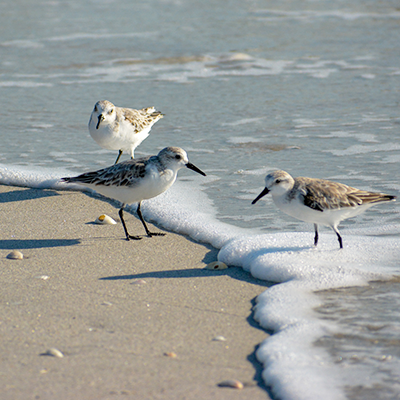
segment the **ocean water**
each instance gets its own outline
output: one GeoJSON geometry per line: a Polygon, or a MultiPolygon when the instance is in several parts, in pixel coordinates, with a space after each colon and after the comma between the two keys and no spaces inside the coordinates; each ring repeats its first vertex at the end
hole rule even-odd
{"type": "Polygon", "coordinates": [[[277,210],[270,197],[250,205],[263,186],[265,174],[276,167],[294,175],[332,179],[367,190],[399,194],[400,130],[399,96],[400,92],[400,9],[397,1],[292,1],[242,0],[220,1],[150,0],[142,3],[125,0],[77,1],[17,1],[0,3],[0,91],[3,101],[0,116],[0,183],[62,189],[58,178],[112,165],[117,154],[100,148],[90,137],[86,126],[95,102],[104,99],[132,108],[154,106],[165,114],[134,154],[138,156],[152,154],[171,144],[187,150],[190,161],[207,173],[206,179],[181,170],[178,182],[166,193],[143,204],[143,215],[170,230],[183,233],[220,249],[219,260],[243,267],[255,276],[279,283],[259,296],[255,316],[263,327],[274,334],[260,346],[257,356],[264,366],[263,378],[277,399],[400,399],[398,338],[400,301],[396,277],[400,272],[400,215],[398,202],[377,206],[358,217],[340,224],[345,248],[340,252],[335,234],[323,229],[318,248],[312,248],[313,234],[311,225],[295,220],[277,210]]]}

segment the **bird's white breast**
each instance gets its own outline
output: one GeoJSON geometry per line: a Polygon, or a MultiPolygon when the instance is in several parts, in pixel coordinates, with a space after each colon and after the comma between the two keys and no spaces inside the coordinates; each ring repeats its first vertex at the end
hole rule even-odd
{"type": "Polygon", "coordinates": [[[330,227],[338,225],[342,221],[360,214],[368,208],[372,206],[372,204],[366,204],[361,206],[351,207],[345,207],[338,209],[326,209],[323,211],[313,209],[303,204],[301,197],[297,197],[288,201],[285,196],[273,197],[274,202],[279,209],[289,215],[299,220],[310,223],[314,223],[330,227]]]}
{"type": "Polygon", "coordinates": [[[93,113],[89,123],[89,132],[92,138],[102,147],[111,150],[121,150],[121,141],[120,130],[118,124],[112,124],[102,121],[96,130],[97,120],[97,116],[93,113]]]}

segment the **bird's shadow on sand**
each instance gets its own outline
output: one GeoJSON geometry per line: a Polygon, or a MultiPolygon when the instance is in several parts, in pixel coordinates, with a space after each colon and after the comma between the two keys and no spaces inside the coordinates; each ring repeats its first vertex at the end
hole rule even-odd
{"type": "MultiPolygon", "coordinates": [[[[16,250],[46,248],[71,246],[76,245],[81,243],[81,240],[77,239],[8,239],[4,240],[0,240],[0,250],[16,250]]],[[[20,190],[16,189],[5,193],[0,193],[0,204],[32,200],[55,196],[59,196],[60,194],[52,190],[47,190],[21,187],[20,190]]]]}
{"type": "Polygon", "coordinates": [[[27,249],[50,248],[54,247],[58,247],[73,246],[81,243],[80,239],[30,239],[26,240],[16,239],[11,239],[7,240],[0,240],[0,250],[12,250],[19,249],[17,250],[27,249]]]}
{"type": "Polygon", "coordinates": [[[47,190],[30,188],[21,188],[21,190],[15,190],[8,192],[0,193],[0,203],[9,203],[13,202],[22,201],[33,200],[48,197],[61,195],[55,191],[51,190],[47,190]]]}
{"type": "MultiPolygon", "coordinates": [[[[111,276],[99,278],[101,280],[111,281],[116,280],[131,280],[149,278],[167,279],[182,278],[210,277],[214,277],[217,275],[226,275],[231,277],[231,278],[266,287],[270,287],[271,283],[266,281],[260,280],[253,277],[241,268],[237,267],[231,267],[224,270],[211,270],[199,268],[182,269],[157,271],[148,272],[136,274],[122,275],[111,276]]],[[[214,259],[211,261],[215,261],[215,257],[214,259]]]]}

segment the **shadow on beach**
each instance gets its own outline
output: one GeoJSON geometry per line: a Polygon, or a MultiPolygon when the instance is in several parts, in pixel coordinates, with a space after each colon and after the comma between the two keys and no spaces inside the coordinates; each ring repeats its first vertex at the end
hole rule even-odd
{"type": "Polygon", "coordinates": [[[21,190],[17,190],[13,188],[14,190],[4,193],[0,193],[0,203],[8,203],[12,202],[21,201],[31,200],[54,196],[59,196],[60,194],[55,191],[51,190],[36,189],[32,188],[21,187],[21,190]]]}
{"type": "Polygon", "coordinates": [[[26,240],[20,239],[8,239],[6,240],[0,240],[0,250],[12,250],[19,249],[17,250],[28,249],[49,248],[56,247],[74,246],[81,243],[79,239],[30,239],[26,240]]]}
{"type": "Polygon", "coordinates": [[[129,280],[149,278],[167,279],[180,278],[212,277],[219,275],[226,275],[231,277],[231,278],[266,287],[270,287],[273,283],[266,281],[257,279],[251,276],[250,274],[239,267],[229,267],[228,269],[222,270],[209,270],[205,268],[202,269],[198,268],[171,270],[155,271],[136,274],[120,275],[98,278],[101,280],[129,280]]]}

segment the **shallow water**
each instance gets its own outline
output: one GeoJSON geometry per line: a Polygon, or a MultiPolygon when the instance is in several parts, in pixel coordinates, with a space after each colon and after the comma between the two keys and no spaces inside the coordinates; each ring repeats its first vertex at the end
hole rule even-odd
{"type": "Polygon", "coordinates": [[[386,282],[372,282],[368,287],[358,287],[325,291],[318,294],[325,305],[316,309],[322,318],[333,322],[339,326],[336,335],[323,337],[316,342],[316,346],[321,346],[328,349],[333,359],[347,375],[346,384],[346,392],[349,398],[360,400],[391,399],[400,399],[400,314],[398,306],[400,299],[400,284],[399,279],[386,282]]]}
{"type": "MultiPolygon", "coordinates": [[[[152,0],[137,5],[127,0],[79,1],[42,1],[33,3],[22,0],[0,4],[0,91],[4,100],[0,117],[0,163],[10,168],[37,167],[46,173],[74,174],[111,165],[117,155],[98,147],[88,134],[87,125],[93,105],[100,99],[107,99],[118,105],[137,108],[153,105],[166,116],[153,127],[149,138],[135,151],[136,156],[156,153],[165,146],[176,145],[186,149],[192,162],[207,173],[210,179],[195,180],[212,204],[212,217],[235,227],[251,229],[247,233],[288,233],[284,240],[296,240],[298,247],[312,245],[312,227],[279,212],[269,197],[253,206],[251,202],[262,189],[265,174],[276,167],[295,175],[333,179],[363,189],[399,194],[400,185],[398,179],[400,156],[399,128],[400,54],[398,50],[400,10],[396,1],[355,1],[350,4],[342,1],[218,1],[152,0]],[[307,232],[300,243],[289,233],[293,232],[307,232]]],[[[398,202],[375,207],[359,217],[344,222],[340,227],[345,244],[368,246],[370,237],[400,237],[400,218],[398,202]],[[349,235],[361,234],[355,243],[349,235]]],[[[366,319],[360,308],[355,308],[353,317],[346,321],[334,306],[329,315],[341,330],[342,338],[331,342],[320,340],[319,345],[334,353],[345,342],[349,349],[355,346],[352,335],[358,335],[354,322],[366,319]]],[[[352,302],[339,296],[335,300],[341,310],[364,302],[363,290],[352,292],[352,302]]],[[[367,359],[363,357],[343,374],[356,377],[359,370],[374,375],[367,359]]],[[[400,301],[395,286],[384,286],[390,309],[399,309],[400,301]]],[[[380,373],[389,393],[399,393],[399,388],[388,371],[380,373]]],[[[323,231],[320,246],[330,246],[336,239],[331,231],[323,231]]],[[[399,316],[371,309],[372,317],[386,318],[391,323],[399,316]]],[[[358,399],[363,389],[346,389],[347,397],[358,399]]],[[[371,286],[370,299],[381,298],[380,289],[371,286]]],[[[370,353],[369,341],[359,339],[362,352],[370,353]]],[[[382,260],[373,264],[378,275],[387,263],[382,260]]],[[[182,179],[190,179],[190,171],[181,171],[182,179]]],[[[331,299],[322,297],[328,308],[331,299]]],[[[225,242],[214,238],[216,246],[225,242]]],[[[391,363],[398,359],[398,354],[393,354],[391,363]]],[[[212,241],[206,234],[201,240],[212,241]]]]}

